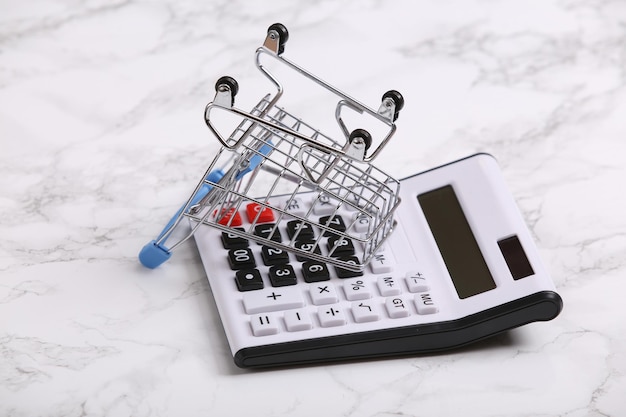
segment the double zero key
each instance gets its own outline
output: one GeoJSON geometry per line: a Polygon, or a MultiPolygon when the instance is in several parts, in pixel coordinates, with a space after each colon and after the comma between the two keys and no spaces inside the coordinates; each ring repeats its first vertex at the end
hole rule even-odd
{"type": "Polygon", "coordinates": [[[236,249],[232,249],[228,251],[228,259],[231,269],[236,270],[252,269],[256,267],[256,263],[251,249],[247,248],[238,248],[236,249]]]}

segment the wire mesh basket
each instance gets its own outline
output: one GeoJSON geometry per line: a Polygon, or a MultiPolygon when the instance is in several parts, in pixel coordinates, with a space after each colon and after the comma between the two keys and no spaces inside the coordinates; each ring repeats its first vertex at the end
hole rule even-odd
{"type": "Polygon", "coordinates": [[[238,83],[232,77],[222,77],[217,81],[215,98],[205,109],[205,122],[222,146],[187,201],[170,221],[156,239],[144,246],[139,257],[144,266],[153,268],[168,260],[173,250],[194,234],[199,227],[210,226],[240,237],[353,271],[360,271],[372,258],[394,228],[393,214],[399,204],[399,182],[374,166],[372,162],[396,131],[395,121],[403,104],[403,97],[395,89],[385,93],[378,111],[367,107],[282,57],[288,33],[283,25],[275,24],[269,27],[264,45],[256,51],[257,68],[276,86],[277,91],[262,98],[251,111],[244,111],[234,106],[234,99],[238,91],[238,83]],[[259,60],[262,55],[270,56],[313,81],[339,98],[335,110],[335,118],[342,133],[340,138],[333,138],[277,105],[284,88],[259,60]],[[364,129],[348,130],[342,114],[346,108],[365,114],[384,124],[387,128],[381,138],[374,138],[364,129]],[[240,120],[237,126],[228,136],[224,136],[214,121],[216,109],[240,120]],[[339,256],[339,249],[347,238],[361,244],[360,256],[347,259],[339,256]],[[191,228],[168,248],[166,242],[185,217],[191,220],[191,228]],[[297,231],[285,240],[276,239],[278,229],[289,222],[297,231]],[[338,228],[339,211],[353,214],[338,228]],[[300,230],[315,230],[314,238],[303,239],[300,230]],[[249,220],[244,226],[241,220],[241,212],[249,220]],[[330,236],[332,244],[321,245],[330,236]]]}

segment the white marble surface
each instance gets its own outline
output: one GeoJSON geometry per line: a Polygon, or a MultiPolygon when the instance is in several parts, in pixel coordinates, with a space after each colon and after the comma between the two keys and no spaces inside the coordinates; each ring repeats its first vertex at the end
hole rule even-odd
{"type": "Polygon", "coordinates": [[[626,2],[609,0],[507,1],[248,1],[0,1],[0,416],[378,416],[626,416],[626,196],[626,2]],[[226,72],[239,78],[241,103],[256,101],[260,75],[253,66],[253,51],[261,44],[267,27],[276,20],[287,24],[291,36],[284,55],[365,102],[377,104],[382,91],[399,88],[408,102],[399,120],[399,132],[377,163],[398,178],[481,150],[497,156],[566,306],[557,320],[520,328],[468,349],[439,355],[257,372],[241,371],[233,365],[195,245],[187,244],[165,266],[151,272],[140,267],[135,256],[187,196],[218,144],[203,124],[202,110],[212,98],[215,79],[226,72]]]}

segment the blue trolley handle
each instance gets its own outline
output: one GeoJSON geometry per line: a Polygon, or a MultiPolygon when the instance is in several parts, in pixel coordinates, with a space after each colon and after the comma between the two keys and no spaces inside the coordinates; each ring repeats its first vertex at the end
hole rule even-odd
{"type": "MultiPolygon", "coordinates": [[[[160,242],[167,233],[169,233],[181,216],[186,207],[189,209],[200,202],[209,192],[213,187],[205,182],[198,191],[194,195],[189,204],[185,203],[175,214],[166,225],[156,239],[151,241],[145,245],[140,252],[138,258],[142,265],[148,268],[153,269],[165,262],[171,257],[171,250],[165,246],[166,239],[160,242]]],[[[248,166],[237,173],[234,180],[238,181],[257,167],[272,148],[271,143],[265,143],[250,159],[248,166]]],[[[207,176],[205,180],[214,183],[218,183],[226,174],[223,169],[217,169],[212,171],[207,176]]]]}

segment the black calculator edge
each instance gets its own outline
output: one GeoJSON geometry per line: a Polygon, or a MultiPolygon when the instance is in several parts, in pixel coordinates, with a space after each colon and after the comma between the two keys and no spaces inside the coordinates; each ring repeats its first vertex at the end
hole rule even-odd
{"type": "Polygon", "coordinates": [[[556,317],[562,309],[563,303],[561,297],[554,291],[542,291],[470,316],[451,321],[375,331],[333,336],[328,337],[239,349],[234,356],[235,364],[242,368],[257,368],[290,365],[299,365],[323,362],[436,352],[459,347],[535,321],[547,321],[556,317]]]}

